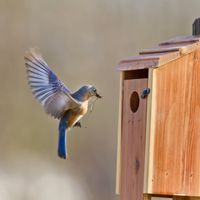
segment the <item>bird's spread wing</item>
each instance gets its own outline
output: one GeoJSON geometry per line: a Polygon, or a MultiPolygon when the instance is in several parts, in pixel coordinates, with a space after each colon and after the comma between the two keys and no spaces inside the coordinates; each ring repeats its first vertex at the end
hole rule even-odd
{"type": "Polygon", "coordinates": [[[25,56],[25,61],[27,70],[28,82],[32,90],[32,92],[36,99],[43,105],[45,112],[51,115],[56,118],[61,118],[64,112],[69,109],[73,108],[80,105],[80,102],[75,99],[71,96],[71,91],[57,78],[56,74],[52,71],[44,60],[39,51],[39,50],[35,49],[31,49],[25,56]]]}

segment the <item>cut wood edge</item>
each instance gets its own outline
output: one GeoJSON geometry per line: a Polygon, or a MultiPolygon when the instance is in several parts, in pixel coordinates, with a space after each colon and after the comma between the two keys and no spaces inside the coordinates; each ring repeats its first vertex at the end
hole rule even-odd
{"type": "Polygon", "coordinates": [[[200,42],[197,42],[190,45],[188,45],[186,46],[181,48],[180,50],[180,54],[183,55],[190,53],[193,51],[198,50],[200,47],[200,42]]]}
{"type": "Polygon", "coordinates": [[[145,156],[144,173],[144,186],[143,191],[144,193],[148,193],[148,184],[149,168],[149,155],[150,139],[150,129],[151,113],[152,96],[152,79],[153,69],[149,69],[148,74],[148,88],[150,88],[150,93],[147,98],[147,109],[146,126],[146,137],[145,152],[145,156]]]}
{"type": "Polygon", "coordinates": [[[157,67],[159,62],[159,58],[151,58],[153,59],[138,60],[134,60],[126,62],[124,62],[120,63],[117,67],[118,70],[123,71],[128,71],[140,69],[145,69],[150,68],[157,67]]]}
{"type": "Polygon", "coordinates": [[[161,53],[169,53],[179,51],[181,47],[184,47],[182,46],[171,46],[165,45],[167,46],[161,46],[160,48],[160,46],[153,48],[149,49],[145,49],[145,50],[139,52],[140,55],[156,54],[161,53]]]}
{"type": "Polygon", "coordinates": [[[117,145],[117,159],[116,176],[116,186],[115,190],[116,194],[120,195],[120,190],[121,174],[121,141],[122,119],[122,101],[123,85],[122,87],[124,76],[123,72],[121,72],[120,75],[120,83],[119,90],[120,88],[119,101],[119,108],[118,113],[119,111],[118,118],[118,128],[117,145]]]}
{"type": "Polygon", "coordinates": [[[138,69],[153,68],[157,68],[162,66],[170,62],[180,58],[182,56],[190,53],[200,48],[200,43],[198,40],[198,42],[186,44],[186,45],[177,46],[168,48],[166,46],[166,50],[163,46],[162,49],[159,53],[159,51],[155,49],[152,49],[141,52],[141,55],[136,56],[128,58],[128,59],[120,61],[120,62],[117,67],[118,70],[123,71],[129,71],[138,69]],[[170,49],[170,48],[171,48],[171,52],[170,49]]]}
{"type": "Polygon", "coordinates": [[[178,36],[174,38],[169,39],[158,44],[161,45],[159,46],[172,44],[187,43],[192,43],[200,41],[200,38],[196,36],[188,35],[190,36],[178,36]]]}
{"type": "Polygon", "coordinates": [[[155,133],[155,123],[156,107],[156,70],[158,69],[153,69],[151,73],[152,78],[151,82],[152,86],[151,98],[150,105],[149,105],[151,108],[149,115],[150,113],[149,126],[149,139],[148,143],[149,145],[149,149],[148,147],[149,152],[147,152],[148,158],[148,168],[146,169],[147,177],[146,193],[153,193],[152,183],[153,179],[153,169],[154,151],[155,133]]]}

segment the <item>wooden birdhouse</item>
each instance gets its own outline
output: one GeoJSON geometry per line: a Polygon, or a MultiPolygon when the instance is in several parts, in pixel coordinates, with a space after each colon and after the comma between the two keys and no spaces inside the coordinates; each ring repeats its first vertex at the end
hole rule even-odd
{"type": "Polygon", "coordinates": [[[138,56],[133,57],[121,61],[118,66],[121,75],[120,102],[120,113],[118,143],[117,182],[117,191],[120,195],[120,200],[140,200],[153,196],[174,197],[172,198],[185,197],[200,197],[200,37],[198,37],[200,31],[199,20],[196,20],[193,25],[193,36],[179,36],[160,43],[157,47],[141,51],[138,56]]]}

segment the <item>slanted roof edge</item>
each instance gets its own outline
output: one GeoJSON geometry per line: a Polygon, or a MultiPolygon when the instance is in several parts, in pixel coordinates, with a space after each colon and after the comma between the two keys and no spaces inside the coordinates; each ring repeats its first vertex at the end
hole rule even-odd
{"type": "Polygon", "coordinates": [[[186,43],[185,44],[185,45],[179,43],[177,46],[170,47],[171,43],[166,48],[162,46],[161,50],[159,52],[159,46],[154,49],[148,49],[141,52],[140,51],[140,55],[128,58],[128,59],[123,60],[117,65],[117,69],[121,71],[125,71],[141,69],[150,68],[154,68],[159,67],[172,61],[177,59],[186,54],[190,53],[195,50],[200,48],[200,40],[196,41],[198,42],[186,43]]]}

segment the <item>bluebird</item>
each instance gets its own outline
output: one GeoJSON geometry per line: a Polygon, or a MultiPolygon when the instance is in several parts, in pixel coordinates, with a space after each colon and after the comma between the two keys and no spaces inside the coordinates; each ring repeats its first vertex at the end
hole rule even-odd
{"type": "Polygon", "coordinates": [[[88,102],[92,97],[101,98],[97,91],[95,87],[91,85],[85,85],[76,91],[72,93],[69,88],[64,85],[64,84],[51,69],[45,61],[42,56],[38,49],[31,49],[25,56],[25,63],[27,72],[28,84],[29,84],[33,94],[37,100],[41,103],[46,113],[59,120],[58,135],[58,156],[64,159],[68,156],[67,149],[66,138],[66,134],[71,128],[76,127],[81,127],[80,119],[87,113],[88,107],[88,102]]]}

